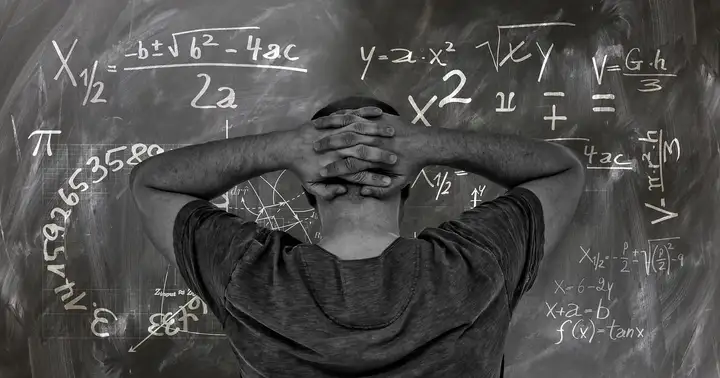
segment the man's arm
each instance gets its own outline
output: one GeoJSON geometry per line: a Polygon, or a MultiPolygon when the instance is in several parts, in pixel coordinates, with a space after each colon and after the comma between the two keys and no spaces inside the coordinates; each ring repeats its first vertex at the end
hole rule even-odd
{"type": "MultiPolygon", "coordinates": [[[[375,146],[393,135],[394,129],[373,123],[362,117],[376,117],[383,112],[371,106],[324,117],[305,123],[296,129],[215,141],[174,150],[149,158],[136,166],[130,174],[130,187],[147,234],[154,245],[170,262],[175,262],[175,252],[173,246],[173,231],[178,213],[189,202],[199,199],[209,201],[242,182],[269,172],[285,169],[289,169],[298,176],[313,194],[327,199],[342,193],[343,186],[339,184],[322,184],[319,172],[323,165],[347,157],[357,157],[373,165],[388,161],[391,154],[375,146]],[[348,140],[347,135],[356,135],[351,145],[320,154],[313,151],[313,142],[330,134],[348,140]]],[[[363,175],[359,177],[349,177],[348,181],[360,184],[380,184],[383,175],[363,175]]]]}
{"type": "MultiPolygon", "coordinates": [[[[380,147],[396,153],[399,161],[387,170],[395,177],[388,187],[364,186],[360,194],[381,198],[397,193],[417,176],[422,168],[429,165],[443,165],[477,174],[507,188],[523,187],[533,192],[541,202],[545,227],[545,252],[553,251],[573,216],[584,186],[584,168],[573,152],[565,147],[552,143],[523,137],[475,131],[419,127],[411,125],[400,117],[383,114],[379,122],[393,126],[396,136],[384,141],[380,147]]],[[[315,151],[321,152],[333,148],[347,147],[347,142],[338,136],[327,136],[316,143],[315,151]]],[[[348,167],[362,164],[346,164],[345,159],[326,165],[327,177],[343,176],[350,173],[348,167]]]]}
{"type": "Polygon", "coordinates": [[[130,185],[135,202],[139,210],[146,233],[156,248],[174,264],[175,260],[173,246],[173,226],[179,210],[189,202],[199,199],[208,201],[219,196],[241,182],[266,173],[287,168],[291,158],[287,147],[292,141],[287,132],[274,132],[265,134],[246,136],[209,142],[168,151],[148,159],[137,165],[132,171],[130,177],[130,185]]]}
{"type": "Polygon", "coordinates": [[[427,144],[425,165],[443,165],[477,174],[507,188],[522,187],[532,191],[541,202],[545,227],[545,245],[544,252],[548,253],[556,248],[573,216],[584,187],[584,166],[570,149],[553,143],[517,136],[471,131],[436,128],[429,128],[422,134],[427,144]]]}

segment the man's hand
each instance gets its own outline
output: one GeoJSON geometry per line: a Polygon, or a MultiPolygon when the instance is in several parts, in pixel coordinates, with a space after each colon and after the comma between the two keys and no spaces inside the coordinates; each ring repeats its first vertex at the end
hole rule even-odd
{"type": "MultiPolygon", "coordinates": [[[[346,192],[347,188],[341,184],[332,184],[322,183],[328,179],[320,175],[320,170],[326,165],[349,158],[364,162],[364,167],[390,167],[395,163],[392,152],[376,147],[383,144],[384,140],[391,139],[394,134],[394,129],[388,125],[379,125],[371,120],[382,115],[381,109],[374,107],[365,107],[360,109],[339,111],[329,116],[319,118],[305,123],[297,129],[290,131],[292,140],[288,148],[292,150],[293,160],[289,168],[298,176],[307,191],[326,200],[331,199],[346,192]],[[322,152],[316,151],[316,143],[328,137],[342,141],[342,148],[325,148],[322,152]]],[[[362,174],[356,174],[351,177],[342,177],[347,181],[359,184],[370,185],[374,187],[383,187],[390,184],[390,180],[386,183],[382,180],[389,177],[378,174],[371,174],[366,172],[362,174]]]]}
{"type": "Polygon", "coordinates": [[[323,178],[339,177],[355,182],[370,174],[368,170],[391,177],[391,185],[378,185],[371,182],[365,184],[361,190],[361,194],[378,198],[384,198],[400,192],[427,164],[427,155],[426,150],[430,139],[428,128],[410,125],[399,117],[385,113],[379,116],[376,122],[381,127],[392,127],[395,133],[392,138],[377,138],[370,142],[369,136],[355,134],[350,137],[345,137],[338,135],[328,135],[317,141],[315,150],[319,153],[332,150],[343,151],[348,147],[360,143],[379,142],[373,146],[385,151],[389,151],[398,155],[397,164],[381,164],[350,156],[338,161],[331,162],[325,166],[327,173],[323,178]]]}

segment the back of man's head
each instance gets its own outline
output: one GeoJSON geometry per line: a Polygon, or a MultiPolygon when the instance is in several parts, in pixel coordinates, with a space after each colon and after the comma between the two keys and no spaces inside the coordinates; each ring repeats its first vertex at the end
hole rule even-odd
{"type": "MultiPolygon", "coordinates": [[[[322,117],[328,116],[340,110],[353,109],[371,106],[378,107],[385,113],[399,116],[397,110],[387,103],[371,97],[357,96],[349,96],[332,102],[316,112],[311,119],[313,120],[322,117]]],[[[343,180],[342,182],[347,188],[347,192],[341,196],[347,197],[355,201],[359,201],[366,197],[361,195],[360,192],[362,185],[347,182],[343,180]]],[[[303,188],[307,199],[311,206],[316,208],[317,200],[314,195],[308,192],[303,188]]],[[[409,197],[410,188],[409,184],[402,189],[401,196],[401,204],[409,197]]],[[[327,183],[339,183],[339,179],[327,179],[327,183]]],[[[378,170],[369,169],[370,172],[383,173],[382,171],[378,170]]]]}

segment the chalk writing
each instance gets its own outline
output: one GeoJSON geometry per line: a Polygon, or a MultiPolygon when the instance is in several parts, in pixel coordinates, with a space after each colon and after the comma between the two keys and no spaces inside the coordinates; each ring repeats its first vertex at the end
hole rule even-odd
{"type": "MultiPolygon", "coordinates": [[[[449,194],[449,190],[452,186],[452,182],[448,178],[448,172],[438,172],[431,180],[428,176],[424,168],[420,171],[411,185],[411,187],[414,187],[420,177],[424,178],[426,183],[432,188],[436,188],[435,200],[438,200],[442,196],[449,194]]],[[[453,176],[463,176],[467,175],[467,172],[459,170],[453,171],[453,176]]],[[[484,192],[484,186],[482,190],[484,192]]]]}
{"type": "MultiPolygon", "coordinates": [[[[101,332],[97,329],[99,325],[109,325],[109,320],[105,317],[100,316],[101,313],[109,314],[116,322],[118,320],[117,316],[111,311],[105,308],[96,308],[93,313],[93,320],[91,323],[91,331],[95,336],[103,338],[111,336],[109,332],[101,332]]],[[[96,307],[96,303],[93,302],[93,307],[96,307]]]]}
{"type": "MultiPolygon", "coordinates": [[[[124,67],[124,71],[152,70],[170,68],[193,67],[217,67],[260,68],[282,70],[307,73],[307,69],[300,67],[285,65],[285,61],[292,62],[300,58],[293,53],[296,44],[288,44],[284,45],[273,43],[265,45],[260,37],[250,34],[247,38],[246,42],[242,47],[229,44],[236,33],[252,30],[260,30],[258,26],[245,26],[241,27],[223,27],[188,30],[172,33],[172,41],[163,50],[164,43],[157,39],[150,43],[138,40],[137,47],[134,51],[126,53],[124,57],[133,57],[144,63],[164,56],[169,52],[171,59],[180,57],[181,51],[179,40],[181,36],[187,41],[187,48],[183,50],[192,61],[184,63],[169,63],[157,64],[145,64],[136,66],[124,67]],[[219,56],[236,59],[242,53],[247,63],[228,62],[221,58],[215,62],[198,62],[207,55],[215,58],[219,56]],[[230,37],[220,43],[220,35],[226,35],[230,33],[230,37]],[[262,60],[262,64],[256,62],[262,60]]],[[[117,66],[112,66],[113,71],[117,71],[117,66]]]]}
{"type": "MultiPolygon", "coordinates": [[[[443,81],[448,81],[452,76],[457,76],[459,80],[456,88],[449,94],[442,99],[439,104],[439,108],[443,108],[447,103],[460,103],[467,104],[471,102],[472,98],[456,97],[462,89],[466,82],[466,76],[461,70],[456,69],[449,72],[443,76],[443,81]]],[[[421,110],[416,103],[412,95],[408,95],[408,100],[414,110],[415,110],[416,114],[411,123],[414,124],[419,120],[421,120],[425,126],[430,126],[430,124],[424,115],[428,108],[439,98],[434,94],[421,110]]]]}
{"type": "MultiPolygon", "coordinates": [[[[680,145],[678,139],[676,138],[669,142],[663,138],[663,130],[651,130],[646,132],[646,137],[637,139],[644,143],[650,143],[649,145],[645,144],[643,146],[652,148],[652,151],[645,152],[642,156],[642,161],[647,163],[647,167],[655,176],[647,175],[648,183],[648,191],[659,189],[660,193],[665,193],[665,186],[664,167],[668,161],[668,157],[676,153],[675,158],[676,163],[680,157],[680,145]],[[653,163],[653,154],[656,154],[657,161],[653,163]]],[[[664,216],[653,220],[650,224],[656,224],[677,217],[679,214],[665,209],[665,198],[660,198],[660,207],[646,202],[644,206],[665,215],[664,216]]]]}
{"type": "Polygon", "coordinates": [[[586,278],[581,279],[577,284],[571,285],[565,284],[565,280],[554,280],[555,285],[556,287],[554,291],[555,294],[560,294],[564,295],[572,293],[582,294],[587,291],[602,292],[606,293],[607,300],[611,300],[612,296],[612,291],[615,283],[606,281],[604,277],[599,277],[596,284],[588,285],[585,284],[586,278]]]}
{"type": "MultiPolygon", "coordinates": [[[[86,295],[84,291],[76,295],[74,290],[75,282],[66,277],[65,270],[65,263],[57,258],[61,256],[67,261],[65,241],[66,228],[69,223],[69,218],[72,213],[72,207],[76,206],[80,200],[78,193],[71,191],[66,192],[66,187],[61,187],[56,191],[63,204],[50,210],[50,217],[53,221],[42,226],[44,263],[48,263],[46,267],[47,271],[53,273],[65,281],[54,289],[55,294],[61,294],[60,298],[64,305],[65,310],[85,310],[88,308],[80,302],[86,295]],[[53,248],[48,248],[51,242],[58,245],[53,248]]],[[[117,159],[112,154],[127,150],[127,146],[122,146],[108,150],[104,156],[107,167],[101,163],[99,156],[93,156],[88,159],[85,166],[91,166],[91,174],[87,176],[91,184],[97,184],[108,176],[108,166],[115,172],[122,168],[124,164],[136,165],[142,155],[152,156],[163,152],[162,148],[157,145],[147,146],[141,143],[132,145],[130,149],[132,152],[130,158],[117,159]],[[92,181],[92,175],[101,172],[100,177],[92,181]]],[[[90,184],[86,182],[77,182],[78,175],[85,169],[81,167],[76,169],[66,182],[70,189],[84,192],[90,188],[90,184]]]]}
{"type": "Polygon", "coordinates": [[[222,86],[217,89],[217,92],[221,93],[226,92],[226,96],[222,99],[214,104],[208,105],[198,105],[198,102],[207,91],[210,86],[211,78],[208,74],[200,73],[196,76],[205,80],[201,90],[196,95],[191,102],[192,107],[201,109],[232,108],[232,109],[237,108],[237,104],[235,104],[235,90],[229,87],[222,86]]]}
{"type": "MultiPolygon", "coordinates": [[[[499,68],[510,60],[514,63],[519,63],[531,58],[532,52],[519,57],[514,56],[524,45],[526,41],[521,41],[517,46],[513,46],[512,43],[508,43],[508,51],[501,61],[500,58],[500,51],[502,31],[514,29],[541,28],[559,26],[570,27],[574,27],[575,23],[565,22],[546,22],[542,23],[515,24],[509,25],[497,25],[497,40],[494,53],[490,41],[486,41],[474,47],[477,48],[486,47],[492,59],[496,72],[499,72],[499,68]]],[[[538,76],[539,83],[545,68],[553,46],[552,43],[547,49],[546,53],[539,43],[535,43],[542,58],[542,64],[538,76]]]]}
{"type": "MultiPolygon", "coordinates": [[[[441,54],[446,53],[455,52],[454,45],[452,42],[446,41],[444,47],[430,47],[427,52],[423,49],[418,50],[417,58],[414,58],[414,51],[406,48],[397,47],[390,49],[388,53],[376,56],[378,61],[390,61],[390,63],[399,64],[403,63],[408,64],[418,63],[418,59],[431,65],[436,64],[442,66],[448,65],[441,60],[441,54]]],[[[375,53],[376,46],[371,46],[366,54],[364,46],[360,46],[360,56],[362,61],[366,62],[363,72],[361,75],[361,80],[364,80],[371,62],[375,53]]]]}
{"type": "MultiPolygon", "coordinates": [[[[596,94],[592,95],[592,101],[610,100],[614,100],[615,98],[614,94],[596,94]]],[[[600,112],[609,112],[613,113],[615,112],[615,108],[611,106],[593,106],[592,111],[597,113],[600,112]]]]}
{"type": "Polygon", "coordinates": [[[52,151],[50,146],[51,142],[52,135],[57,135],[61,134],[61,130],[34,130],[28,137],[28,139],[36,135],[40,135],[37,145],[33,151],[32,156],[37,156],[44,135],[47,135],[46,150],[47,156],[52,156],[52,151]]]}
{"type": "Polygon", "coordinates": [[[481,201],[482,203],[482,199],[478,198],[479,196],[483,196],[484,193],[487,186],[488,185],[480,185],[472,189],[471,195],[472,197],[471,202],[471,206],[474,207],[478,206],[481,201]]]}
{"type": "Polygon", "coordinates": [[[516,108],[516,105],[513,105],[513,100],[516,92],[508,92],[507,103],[506,102],[506,98],[505,93],[501,92],[497,92],[496,98],[500,97],[500,105],[496,108],[496,112],[514,112],[516,108]]]}
{"type": "Polygon", "coordinates": [[[599,86],[603,83],[604,72],[618,72],[627,77],[646,77],[640,80],[642,87],[636,89],[640,92],[654,92],[659,91],[663,88],[658,77],[676,77],[676,74],[666,72],[667,68],[665,66],[666,61],[662,57],[660,48],[655,50],[655,56],[653,61],[648,62],[647,66],[654,69],[650,72],[641,73],[644,61],[637,58],[641,51],[639,48],[631,48],[625,56],[623,62],[623,67],[619,64],[607,65],[608,58],[608,54],[603,54],[602,61],[599,65],[595,57],[591,57],[596,80],[599,86]]]}
{"type": "Polygon", "coordinates": [[[598,320],[602,320],[607,319],[610,315],[610,309],[602,304],[604,298],[600,298],[597,307],[586,308],[582,308],[577,304],[572,302],[558,308],[558,302],[554,302],[552,305],[545,300],[545,304],[547,308],[546,317],[552,317],[553,319],[562,318],[581,317],[585,314],[591,314],[598,320]]]}
{"type": "MultiPolygon", "coordinates": [[[[202,315],[208,314],[207,305],[199,297],[191,291],[187,289],[187,295],[192,297],[191,300],[179,308],[178,312],[174,313],[168,312],[164,313],[162,312],[151,314],[149,320],[151,324],[148,328],[148,332],[155,336],[160,336],[164,335],[172,336],[180,332],[189,333],[188,326],[188,319],[196,322],[200,319],[192,312],[202,307],[202,315]],[[176,317],[180,312],[183,315],[176,317]]],[[[162,292],[160,296],[166,297],[162,292]]],[[[176,292],[172,293],[174,297],[176,292]]]]}
{"type": "MultiPolygon", "coordinates": [[[[551,108],[553,113],[549,116],[544,116],[543,119],[547,121],[551,121],[551,130],[555,130],[555,125],[556,121],[566,121],[568,117],[561,115],[556,115],[556,104],[553,104],[551,108]]],[[[544,92],[543,97],[564,97],[566,93],[562,92],[544,92]]]]}
{"type": "Polygon", "coordinates": [[[631,161],[626,159],[622,153],[617,153],[602,151],[596,151],[595,145],[589,144],[590,138],[576,137],[570,138],[548,138],[543,140],[551,142],[564,141],[575,141],[588,142],[583,147],[583,155],[588,158],[586,168],[590,170],[634,170],[634,163],[631,161]]]}
{"type": "MultiPolygon", "coordinates": [[[[106,103],[107,101],[101,97],[104,90],[104,82],[96,80],[96,74],[98,63],[97,59],[92,65],[92,69],[89,73],[86,67],[79,75],[83,80],[83,84],[86,88],[86,91],[82,105],[86,107],[88,100],[92,103],[106,103]],[[94,93],[92,98],[90,98],[91,93],[94,93]]],[[[70,58],[79,39],[75,39],[68,52],[67,55],[63,55],[56,41],[52,41],[53,46],[61,62],[61,66],[53,79],[57,81],[61,73],[64,71],[67,75],[74,87],[77,87],[77,82],[73,73],[68,64],[70,58]]]]}
{"type": "Polygon", "coordinates": [[[580,246],[581,256],[578,262],[591,264],[594,270],[606,269],[610,266],[609,263],[616,260],[620,262],[622,266],[619,271],[622,273],[631,273],[632,264],[639,264],[643,266],[646,274],[664,273],[670,275],[673,267],[677,265],[684,267],[684,255],[676,250],[675,240],[681,239],[678,236],[658,239],[649,239],[647,248],[643,249],[639,249],[635,248],[631,249],[628,242],[624,242],[623,249],[620,256],[613,256],[610,254],[598,252],[592,252],[592,248],[580,246]]]}
{"type": "Polygon", "coordinates": [[[566,331],[572,339],[586,341],[591,344],[597,335],[607,336],[612,341],[628,338],[639,338],[644,337],[645,328],[635,327],[620,327],[614,318],[609,326],[602,327],[598,327],[593,319],[581,319],[573,320],[569,319],[562,322],[561,326],[556,330],[559,334],[559,340],[554,344],[559,344],[563,342],[567,336],[564,335],[566,331]]]}

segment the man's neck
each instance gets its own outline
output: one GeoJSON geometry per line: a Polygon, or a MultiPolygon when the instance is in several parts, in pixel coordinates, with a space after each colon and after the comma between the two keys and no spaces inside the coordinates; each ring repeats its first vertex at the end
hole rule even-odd
{"type": "Polygon", "coordinates": [[[325,237],[315,244],[342,259],[359,259],[375,257],[379,255],[391,245],[399,236],[399,234],[387,232],[383,234],[377,234],[373,235],[367,234],[345,234],[333,237],[325,237]]]}
{"type": "Polygon", "coordinates": [[[343,198],[339,198],[329,203],[319,203],[318,208],[323,239],[316,244],[341,258],[358,258],[371,257],[381,254],[386,247],[399,237],[400,231],[400,197],[398,193],[395,198],[380,200],[350,196],[343,198]]]}

